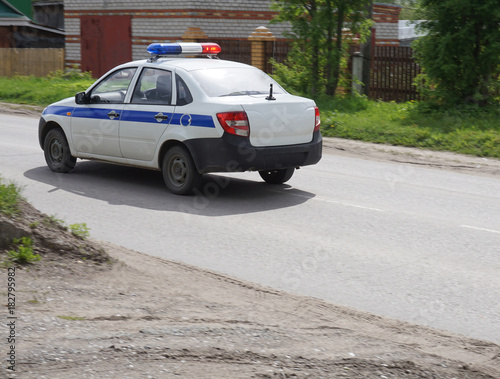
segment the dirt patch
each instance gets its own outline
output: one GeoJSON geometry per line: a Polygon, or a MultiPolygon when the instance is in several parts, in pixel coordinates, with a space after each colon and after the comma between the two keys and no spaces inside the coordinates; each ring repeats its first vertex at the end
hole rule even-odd
{"type": "Polygon", "coordinates": [[[439,169],[464,173],[472,175],[495,177],[500,177],[500,160],[492,158],[485,158],[442,151],[437,151],[415,148],[369,143],[358,141],[336,138],[324,138],[323,151],[326,154],[337,155],[379,161],[392,162],[409,165],[418,166],[424,166],[439,169]]]}
{"type": "MultiPolygon", "coordinates": [[[[15,268],[15,371],[8,370],[5,358],[0,373],[8,378],[334,378],[500,378],[500,347],[494,344],[402,322],[386,319],[312,298],[293,295],[187,265],[165,260],[104,243],[81,240],[59,226],[46,221],[46,217],[27,204],[22,204],[22,214],[13,221],[34,239],[35,252],[42,256],[42,260],[31,265],[15,268]]],[[[2,277],[7,289],[7,268],[2,267],[2,277]]],[[[3,217],[0,221],[2,225],[14,220],[3,217]]]]}
{"type": "Polygon", "coordinates": [[[43,111],[44,107],[34,105],[6,103],[0,102],[0,113],[12,114],[13,115],[24,116],[36,118],[40,117],[43,111]]]}

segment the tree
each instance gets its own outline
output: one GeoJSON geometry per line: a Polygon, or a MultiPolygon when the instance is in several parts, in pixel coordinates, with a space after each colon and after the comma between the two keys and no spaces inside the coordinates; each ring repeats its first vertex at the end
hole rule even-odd
{"type": "Polygon", "coordinates": [[[417,57],[424,70],[429,83],[435,86],[435,91],[439,98],[448,104],[471,103],[479,105],[485,105],[492,101],[499,92],[500,56],[500,9],[498,0],[421,0],[427,20],[420,27],[428,33],[418,41],[414,46],[417,52],[417,57]]]}
{"type": "Polygon", "coordinates": [[[289,35],[293,40],[292,48],[287,64],[302,75],[300,82],[301,90],[307,92],[314,97],[322,93],[334,95],[339,83],[339,79],[341,75],[341,62],[347,51],[346,44],[347,39],[357,36],[363,36],[371,23],[367,18],[367,6],[371,4],[372,0],[274,0],[272,7],[279,12],[275,19],[276,22],[289,22],[291,26],[291,31],[289,35]],[[350,37],[342,32],[347,25],[350,30],[350,37]],[[303,87],[307,84],[307,89],[303,87]]]}

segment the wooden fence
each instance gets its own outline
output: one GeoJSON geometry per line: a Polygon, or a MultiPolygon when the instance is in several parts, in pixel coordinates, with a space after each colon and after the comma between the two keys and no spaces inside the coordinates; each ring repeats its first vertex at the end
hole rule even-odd
{"type": "Polygon", "coordinates": [[[415,61],[413,57],[413,51],[411,47],[391,46],[375,46],[373,51],[371,72],[370,77],[370,85],[369,98],[377,100],[403,102],[413,100],[420,100],[420,96],[412,82],[421,71],[419,66],[415,61]]]}
{"type": "Polygon", "coordinates": [[[64,70],[64,49],[58,48],[0,48],[0,76],[5,76],[9,77],[16,74],[23,75],[45,76],[53,71],[60,70],[64,70]]]}

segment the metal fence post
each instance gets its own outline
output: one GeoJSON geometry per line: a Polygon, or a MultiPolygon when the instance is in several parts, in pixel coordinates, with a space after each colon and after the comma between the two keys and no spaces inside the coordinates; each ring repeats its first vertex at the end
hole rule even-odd
{"type": "Polygon", "coordinates": [[[364,58],[361,52],[354,52],[352,59],[352,88],[353,92],[360,94],[364,93],[363,92],[363,83],[361,82],[363,75],[363,66],[364,58]]]}

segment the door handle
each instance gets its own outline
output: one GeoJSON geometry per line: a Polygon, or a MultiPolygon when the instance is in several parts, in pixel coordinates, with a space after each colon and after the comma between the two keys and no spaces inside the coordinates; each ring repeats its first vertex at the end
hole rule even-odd
{"type": "Polygon", "coordinates": [[[107,114],[110,119],[112,120],[120,116],[120,114],[115,112],[114,110],[112,111],[107,114]]]}
{"type": "Polygon", "coordinates": [[[165,115],[161,112],[157,114],[154,117],[158,122],[162,122],[164,120],[168,120],[168,115],[165,115]]]}

